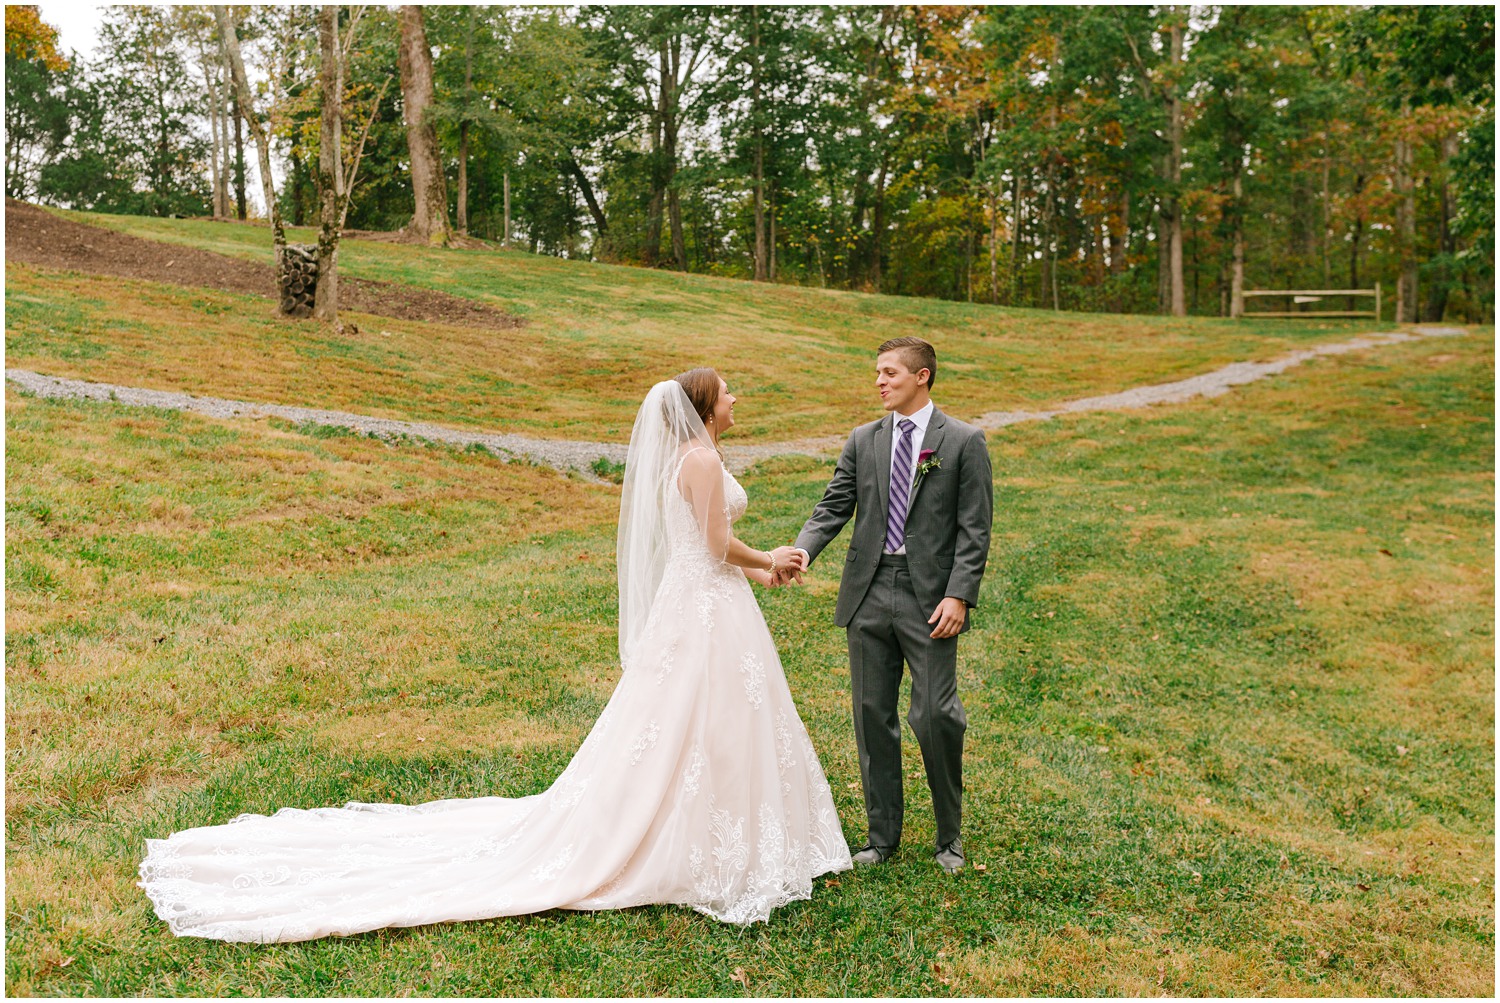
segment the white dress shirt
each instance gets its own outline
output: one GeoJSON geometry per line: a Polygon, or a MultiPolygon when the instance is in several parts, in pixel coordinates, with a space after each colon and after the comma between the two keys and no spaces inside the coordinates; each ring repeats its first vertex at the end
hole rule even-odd
{"type": "MultiPolygon", "coordinates": [[[[908,487],[908,517],[909,515],[910,491],[915,482],[919,456],[926,429],[930,421],[934,408],[934,404],[930,399],[925,406],[911,415],[902,415],[898,412],[893,414],[891,449],[891,470],[894,477],[896,452],[901,439],[900,422],[904,419],[910,419],[916,426],[911,433],[911,458],[908,487]]],[[[904,543],[892,553],[904,555],[906,551],[904,543]]]]}

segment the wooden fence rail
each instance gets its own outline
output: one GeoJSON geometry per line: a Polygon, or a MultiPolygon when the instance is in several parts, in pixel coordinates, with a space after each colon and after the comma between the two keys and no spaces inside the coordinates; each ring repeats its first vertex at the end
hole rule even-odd
{"type": "Polygon", "coordinates": [[[1231,317],[1343,317],[1347,318],[1372,317],[1378,320],[1381,316],[1382,292],[1378,281],[1372,289],[1300,290],[1245,290],[1240,292],[1238,298],[1231,303],[1231,317]],[[1258,297],[1290,297],[1292,305],[1317,302],[1324,298],[1333,296],[1374,296],[1374,310],[1354,311],[1294,310],[1245,312],[1244,299],[1258,297]]]}

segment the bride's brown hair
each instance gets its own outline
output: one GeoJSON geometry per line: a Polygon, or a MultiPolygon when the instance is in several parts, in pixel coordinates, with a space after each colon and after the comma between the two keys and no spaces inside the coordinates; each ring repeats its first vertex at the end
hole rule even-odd
{"type": "Polygon", "coordinates": [[[700,367],[680,374],[674,378],[683,388],[695,410],[705,426],[709,425],[713,412],[721,393],[721,380],[714,368],[700,367]]]}

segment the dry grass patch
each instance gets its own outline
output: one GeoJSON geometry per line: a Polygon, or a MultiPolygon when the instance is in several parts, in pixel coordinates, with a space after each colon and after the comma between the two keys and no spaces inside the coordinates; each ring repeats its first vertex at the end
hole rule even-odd
{"type": "Polygon", "coordinates": [[[586,732],[583,722],[569,727],[488,706],[450,709],[397,708],[381,711],[373,709],[320,722],[316,736],[331,752],[374,753],[385,755],[449,755],[501,750],[520,751],[576,747],[586,732]]]}
{"type": "MultiPolygon", "coordinates": [[[[472,598],[531,563],[497,562],[487,554],[568,528],[612,523],[616,503],[610,490],[569,480],[556,472],[437,448],[399,447],[356,437],[320,439],[273,427],[31,400],[11,392],[7,401],[9,437],[7,783],[11,816],[92,803],[108,813],[117,795],[219,769],[268,741],[321,733],[328,720],[376,709],[405,690],[476,679],[452,667],[476,631],[500,626],[472,598]],[[432,582],[449,593],[463,614],[454,618],[432,582]],[[429,577],[411,575],[412,566],[429,567],[429,577]]],[[[500,704],[487,709],[492,723],[506,716],[500,704]]]]}
{"type": "MultiPolygon", "coordinates": [[[[938,346],[943,360],[940,399],[945,408],[965,418],[998,409],[1028,408],[1196,374],[1243,358],[1279,355],[1310,340],[1335,340],[1368,327],[1344,322],[1265,322],[1066,314],[795,288],[485,251],[440,251],[350,238],[341,247],[341,267],[351,275],[440,290],[528,318],[524,329],[499,332],[349,314],[360,333],[339,337],[313,324],[278,321],[254,298],[7,264],[8,346],[11,363],[58,375],[253,400],[331,407],[390,417],[529,432],[542,436],[623,441],[637,405],[649,384],[695,365],[716,365],[743,401],[739,439],[768,441],[838,433],[877,414],[871,387],[874,347],[890,337],[920,329],[938,346]]],[[[271,253],[264,235],[234,225],[69,215],[133,233],[265,261],[271,253]]]]}
{"type": "MultiPolygon", "coordinates": [[[[276,807],[534,793],[553,781],[604,703],[616,676],[612,553],[616,492],[486,457],[289,428],[14,398],[9,409],[9,600],[16,612],[8,645],[8,864],[31,875],[10,898],[8,989],[65,995],[387,995],[420,986],[449,995],[686,995],[738,991],[736,967],[765,995],[1477,993],[1493,989],[1493,859],[1492,348],[1472,339],[1442,345],[1453,361],[1427,367],[1428,345],[1396,346],[1378,360],[1346,355],[1199,406],[1017,426],[990,437],[999,478],[990,574],[958,667],[969,718],[964,839],[973,867],[953,882],[923,852],[934,835],[916,747],[907,735],[908,821],[903,852],[885,868],[839,876],[762,928],[740,931],[667,907],[456,925],[258,949],[172,939],[129,888],[141,838],[276,807]],[[97,936],[57,934],[61,915],[82,931],[93,907],[66,889],[73,869],[133,924],[97,936]]],[[[804,589],[762,593],[762,605],[851,840],[863,835],[843,635],[830,622],[840,554],[836,544],[804,589]]],[[[788,539],[819,495],[832,465],[784,457],[748,475],[747,541],[788,539]]]]}

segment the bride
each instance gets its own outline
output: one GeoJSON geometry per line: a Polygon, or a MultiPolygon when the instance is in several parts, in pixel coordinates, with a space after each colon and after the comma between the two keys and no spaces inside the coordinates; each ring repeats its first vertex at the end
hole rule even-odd
{"type": "Polygon", "coordinates": [[[291,942],[379,929],[524,914],[551,909],[616,909],[652,903],[684,905],[727,923],[765,921],[774,907],[811,896],[813,877],[852,866],[826,780],[789,693],[776,650],[747,580],[777,585],[798,559],[787,546],[766,554],[734,537],[731,525],[748,505],[745,491],[722,466],[717,437],[732,424],[734,399],[713,369],[698,369],[652,387],[636,418],[627,459],[617,542],[622,677],[599,719],[566,769],[548,791],[529,797],[442,800],[414,806],[352,803],[342,808],[282,809],[272,816],[243,815],[228,824],[191,829],[148,841],[139,883],[174,934],[232,941],[291,942]]]}

